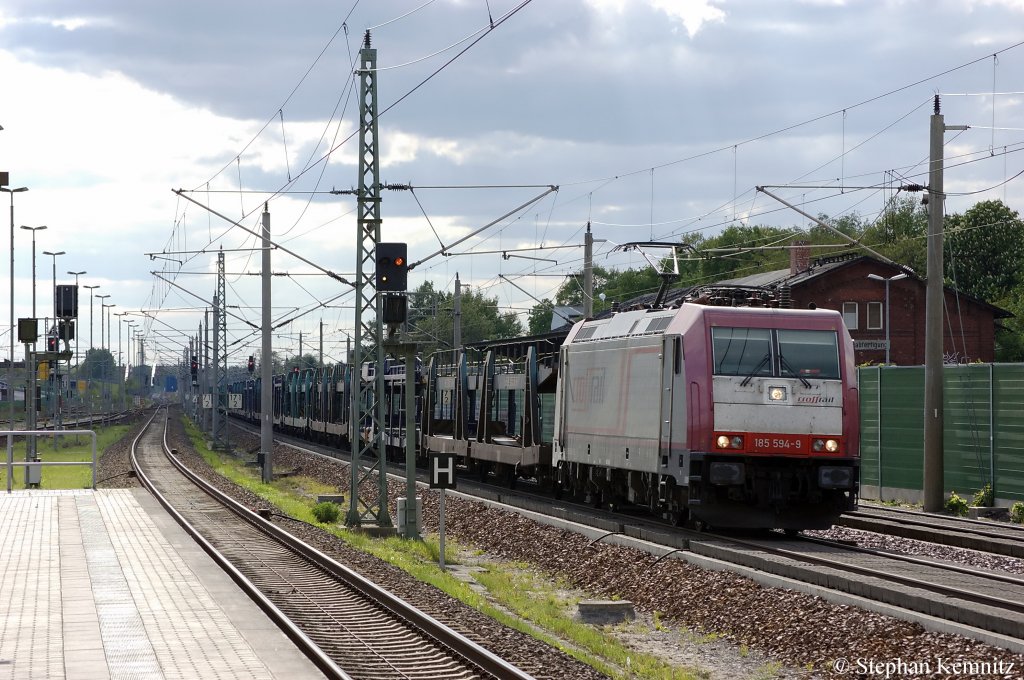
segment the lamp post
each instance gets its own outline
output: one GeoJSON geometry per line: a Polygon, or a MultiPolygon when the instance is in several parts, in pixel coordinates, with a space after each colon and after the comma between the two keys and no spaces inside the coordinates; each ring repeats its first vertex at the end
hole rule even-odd
{"type": "Polygon", "coordinates": [[[127,390],[131,375],[131,368],[133,364],[132,346],[133,336],[133,329],[137,322],[134,320],[127,320],[125,323],[127,327],[127,356],[128,371],[126,372],[125,383],[125,393],[127,390]]]}
{"type": "Polygon", "coordinates": [[[885,285],[885,310],[886,314],[885,323],[886,347],[886,353],[885,362],[887,366],[890,362],[890,282],[900,280],[907,277],[907,273],[901,273],[888,278],[873,274],[869,274],[866,278],[879,281],[884,281],[885,285]]]}
{"type": "MultiPolygon", "coordinates": [[[[60,400],[59,393],[60,382],[59,361],[53,358],[51,369],[51,394],[55,430],[59,424],[60,419],[59,404],[60,400]]],[[[57,341],[55,351],[59,352],[60,330],[60,323],[57,317],[56,282],[56,257],[65,254],[65,251],[44,251],[42,254],[52,256],[53,260],[52,275],[52,295],[54,319],[54,327],[56,331],[57,341]]],[[[55,435],[53,441],[55,450],[57,444],[55,435]]]]}
{"type": "MultiPolygon", "coordinates": [[[[107,319],[106,338],[107,343],[109,346],[108,351],[112,359],[112,343],[110,323],[110,309],[117,306],[115,302],[112,304],[103,304],[102,308],[106,310],[107,319]]],[[[107,384],[108,398],[108,412],[112,409],[113,399],[111,384],[107,384]]],[[[104,379],[108,378],[107,372],[104,370],[104,379]]],[[[102,324],[102,312],[101,314],[101,326],[102,324]]]]}
{"type": "MultiPolygon", "coordinates": [[[[14,194],[27,191],[27,187],[10,188],[6,187],[0,187],[0,191],[10,193],[10,306],[9,310],[10,330],[10,361],[7,381],[8,385],[10,430],[15,430],[14,387],[14,353],[16,332],[14,318],[14,204],[14,194]]],[[[8,458],[13,458],[13,435],[9,435],[7,440],[8,458]]]]}
{"type": "MultiPolygon", "coordinates": [[[[101,332],[101,353],[106,350],[106,344],[104,340],[104,300],[110,298],[111,294],[105,294],[95,296],[101,300],[100,326],[101,332]]],[[[106,391],[105,383],[106,379],[106,360],[104,356],[102,360],[99,379],[101,387],[101,401],[102,403],[103,392],[106,391]]]]}
{"type": "MultiPolygon", "coordinates": [[[[48,229],[45,225],[41,226],[33,227],[22,225],[20,228],[31,232],[32,236],[32,317],[36,319],[36,254],[35,249],[36,235],[36,231],[48,229]]],[[[35,347],[35,343],[33,343],[33,351],[35,347]]]]}
{"type": "Polygon", "coordinates": [[[56,292],[56,257],[67,253],[64,251],[58,251],[54,252],[48,251],[43,251],[44,255],[52,256],[53,260],[52,275],[52,293],[54,317],[55,321],[57,317],[56,292]]]}
{"type": "Polygon", "coordinates": [[[79,364],[78,341],[79,333],[77,327],[78,316],[77,301],[78,277],[87,273],[86,271],[68,271],[67,273],[75,277],[76,300],[75,315],[74,321],[75,323],[75,366],[77,371],[79,364]]]}
{"type": "Polygon", "coordinates": [[[125,321],[124,317],[128,316],[129,312],[115,313],[119,318],[118,325],[118,358],[117,362],[118,372],[118,381],[121,385],[122,399],[122,411],[125,407],[125,392],[126,384],[124,368],[122,366],[122,338],[124,333],[123,326],[125,321]]]}
{"type": "MultiPolygon", "coordinates": [[[[35,361],[37,338],[33,338],[31,353],[31,360],[26,356],[26,362],[29,374],[29,379],[28,383],[33,396],[32,400],[33,406],[29,411],[28,422],[29,429],[35,429],[36,421],[35,412],[38,405],[35,398],[37,377],[35,361]]],[[[44,225],[33,227],[22,225],[20,229],[29,230],[32,234],[32,318],[36,319],[36,265],[35,250],[36,232],[48,228],[44,225]]],[[[36,461],[36,440],[34,435],[29,435],[26,450],[26,460],[36,461]]],[[[26,480],[28,477],[28,471],[26,467],[26,480]]]]}
{"type": "Polygon", "coordinates": [[[82,287],[90,290],[90,339],[89,348],[90,350],[94,348],[93,343],[93,298],[94,290],[100,287],[100,285],[86,285],[82,287]]]}
{"type": "Polygon", "coordinates": [[[95,296],[101,300],[101,317],[100,321],[101,333],[101,349],[106,349],[106,345],[104,341],[104,333],[103,310],[105,304],[103,301],[112,296],[109,294],[95,296]]]}

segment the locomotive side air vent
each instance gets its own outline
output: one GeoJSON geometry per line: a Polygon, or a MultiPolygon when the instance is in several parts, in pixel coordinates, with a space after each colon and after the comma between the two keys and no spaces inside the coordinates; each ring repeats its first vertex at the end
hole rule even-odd
{"type": "Polygon", "coordinates": [[[652,333],[664,330],[669,324],[673,316],[664,316],[656,318],[650,320],[644,332],[645,333],[652,333]]]}
{"type": "Polygon", "coordinates": [[[579,333],[574,337],[573,342],[579,342],[587,340],[591,338],[595,333],[597,329],[597,326],[589,326],[581,329],[579,333]]]}

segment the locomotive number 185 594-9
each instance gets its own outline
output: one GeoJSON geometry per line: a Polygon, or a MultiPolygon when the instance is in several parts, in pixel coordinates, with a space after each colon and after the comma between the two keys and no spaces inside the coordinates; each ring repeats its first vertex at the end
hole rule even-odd
{"type": "Polygon", "coordinates": [[[800,438],[776,437],[753,437],[753,445],[755,449],[782,451],[788,451],[786,450],[797,451],[802,450],[802,441],[800,438]]]}

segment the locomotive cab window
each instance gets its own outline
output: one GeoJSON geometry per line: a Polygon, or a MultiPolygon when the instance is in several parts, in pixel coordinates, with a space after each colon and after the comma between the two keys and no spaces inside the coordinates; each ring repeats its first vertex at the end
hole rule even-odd
{"type": "Polygon", "coordinates": [[[714,358],[714,374],[724,376],[743,376],[749,378],[760,376],[793,377],[801,379],[840,379],[840,373],[837,333],[831,330],[780,330],[716,327],[711,329],[714,358]]]}
{"type": "Polygon", "coordinates": [[[765,329],[715,327],[711,329],[714,358],[714,374],[735,376],[772,375],[771,346],[771,330],[765,329]]]}
{"type": "Polygon", "coordinates": [[[780,375],[823,379],[840,379],[837,334],[833,331],[803,330],[777,330],[780,375]]]}

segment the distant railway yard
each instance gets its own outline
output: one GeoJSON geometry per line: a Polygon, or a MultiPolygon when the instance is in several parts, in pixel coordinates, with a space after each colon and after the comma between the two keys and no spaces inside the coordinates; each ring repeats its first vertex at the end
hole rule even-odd
{"type": "MultiPolygon", "coordinates": [[[[527,484],[517,491],[460,478],[460,494],[449,493],[445,527],[449,542],[447,574],[436,568],[437,493],[421,488],[426,552],[414,553],[377,543],[334,527],[301,521],[296,508],[312,504],[315,489],[344,489],[349,467],[335,448],[275,437],[276,491],[259,486],[252,467],[221,453],[217,469],[243,484],[229,481],[193,450],[192,443],[172,416],[168,439],[177,459],[248,508],[270,516],[272,523],[348,566],[534,677],[839,677],[896,659],[931,665],[904,666],[892,677],[928,677],[959,662],[962,677],[1019,677],[1024,652],[1024,560],[1002,554],[902,536],[842,526],[790,536],[765,531],[725,536],[681,530],[644,518],[558,502],[531,494],[527,484]],[[587,626],[574,619],[579,599],[631,601],[638,619],[614,625],[587,626]],[[523,633],[490,622],[481,612],[497,616],[523,633]],[[531,595],[548,606],[527,605],[522,595],[531,595]],[[285,501],[287,488],[300,500],[285,501]],[[512,588],[497,581],[515,578],[512,588]],[[558,646],[585,664],[551,647],[558,646]],[[581,627],[595,637],[580,636],[581,627]]],[[[978,524],[945,520],[934,531],[967,539],[978,524]]],[[[119,446],[104,457],[105,477],[127,465],[127,447],[119,446]]],[[[257,435],[236,428],[231,435],[237,451],[253,450],[257,435]]],[[[1008,544],[1022,541],[1009,525],[986,522],[1008,544]]],[[[406,489],[394,478],[387,483],[391,508],[406,489]]],[[[881,512],[864,505],[864,514],[881,512]]]]}

